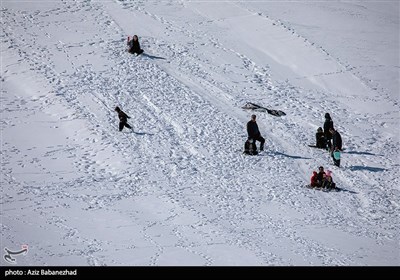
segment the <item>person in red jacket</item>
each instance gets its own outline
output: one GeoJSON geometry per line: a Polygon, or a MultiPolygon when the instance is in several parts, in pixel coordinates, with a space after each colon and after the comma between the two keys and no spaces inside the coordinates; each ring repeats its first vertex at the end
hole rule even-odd
{"type": "Polygon", "coordinates": [[[318,186],[317,173],[316,171],[313,171],[313,174],[310,179],[311,182],[310,183],[311,187],[316,187],[318,186]]]}
{"type": "Polygon", "coordinates": [[[115,110],[118,114],[119,120],[120,120],[119,127],[119,131],[122,131],[123,128],[126,127],[130,129],[132,129],[132,127],[127,123],[127,119],[131,118],[125,113],[117,106],[115,109],[115,110]]]}

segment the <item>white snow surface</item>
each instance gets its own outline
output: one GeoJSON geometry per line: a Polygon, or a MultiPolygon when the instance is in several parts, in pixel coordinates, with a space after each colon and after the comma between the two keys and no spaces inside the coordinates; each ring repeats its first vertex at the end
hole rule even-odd
{"type": "MultiPolygon", "coordinates": [[[[1,1],[1,249],[20,250],[23,245],[29,246],[28,254],[15,256],[17,265],[28,266],[187,266],[396,266],[400,265],[399,180],[399,1],[99,1],[1,1]],[[247,101],[284,111],[287,116],[277,117],[262,112],[256,113],[261,133],[266,139],[266,150],[259,156],[242,155],[247,123],[254,112],[240,109],[247,101]],[[334,166],[328,152],[307,147],[315,142],[316,129],[323,125],[325,112],[330,113],[344,143],[340,169],[334,166]],[[333,179],[344,192],[325,192],[303,188],[320,164],[333,172],[333,179]],[[126,53],[126,38],[137,33],[145,54],[137,57],[126,53]],[[135,130],[119,132],[115,105],[131,116],[129,122],[135,130]]],[[[9,265],[2,256],[0,265],[9,265]]]]}

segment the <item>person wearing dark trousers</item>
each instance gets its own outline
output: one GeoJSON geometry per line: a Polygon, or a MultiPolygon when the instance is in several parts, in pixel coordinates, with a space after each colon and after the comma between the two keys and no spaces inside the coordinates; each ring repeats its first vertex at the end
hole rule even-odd
{"type": "Polygon", "coordinates": [[[119,125],[119,131],[122,131],[124,127],[128,127],[126,128],[131,129],[133,128],[127,123],[127,119],[131,118],[125,113],[117,106],[115,109],[115,110],[118,114],[119,120],[120,120],[119,125]]]}
{"type": "Polygon", "coordinates": [[[259,141],[260,143],[260,151],[262,151],[264,150],[264,146],[265,140],[261,135],[256,121],[256,115],[252,115],[251,118],[251,119],[247,124],[247,126],[248,140],[253,142],[255,146],[255,141],[259,141]]]}
{"type": "Polygon", "coordinates": [[[323,132],[322,126],[317,129],[316,138],[316,147],[319,148],[326,149],[327,143],[327,142],[325,138],[325,134],[323,132]]]}
{"type": "Polygon", "coordinates": [[[143,51],[140,46],[139,40],[137,35],[134,35],[132,39],[130,41],[128,37],[128,48],[129,46],[128,52],[132,54],[138,55],[142,53],[143,53],[143,51]]]}
{"type": "Polygon", "coordinates": [[[342,139],[340,133],[333,128],[330,128],[330,131],[332,135],[332,140],[331,155],[336,166],[340,167],[340,152],[342,149],[342,139]]]}
{"type": "Polygon", "coordinates": [[[332,135],[330,131],[331,127],[333,130],[333,122],[329,113],[326,113],[325,116],[325,121],[323,126],[324,128],[324,132],[325,138],[327,142],[328,149],[331,149],[332,145],[331,141],[332,139],[332,135]]]}

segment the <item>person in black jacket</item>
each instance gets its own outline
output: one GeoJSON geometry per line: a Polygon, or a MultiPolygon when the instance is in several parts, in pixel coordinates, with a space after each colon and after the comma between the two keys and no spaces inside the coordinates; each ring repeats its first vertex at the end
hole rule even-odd
{"type": "Polygon", "coordinates": [[[332,145],[331,141],[332,137],[332,135],[330,131],[331,127],[333,130],[333,122],[329,113],[326,113],[325,115],[324,130],[325,140],[326,138],[328,148],[331,149],[332,145]]]}
{"type": "Polygon", "coordinates": [[[331,155],[336,166],[340,167],[340,155],[339,153],[339,158],[335,158],[335,153],[340,152],[342,149],[342,140],[341,136],[338,131],[334,130],[336,129],[331,128],[330,131],[332,134],[332,141],[333,141],[331,149],[331,155]]]}
{"type": "Polygon", "coordinates": [[[127,119],[131,118],[125,113],[117,106],[115,109],[115,110],[118,114],[119,120],[120,120],[119,125],[119,131],[122,131],[123,128],[126,127],[130,129],[132,129],[132,127],[127,123],[127,119]]]}
{"type": "Polygon", "coordinates": [[[140,45],[137,34],[136,36],[135,34],[132,39],[133,40],[128,40],[128,45],[129,47],[128,52],[133,54],[138,55],[142,53],[143,53],[143,51],[140,46],[140,45]]]}
{"type": "Polygon", "coordinates": [[[251,119],[247,124],[248,141],[252,141],[254,144],[255,146],[255,141],[259,141],[260,143],[260,151],[262,151],[264,150],[264,146],[265,140],[261,135],[257,124],[256,121],[256,115],[252,115],[251,118],[251,119]]]}
{"type": "Polygon", "coordinates": [[[316,176],[316,185],[317,187],[321,187],[324,179],[325,179],[326,174],[324,170],[324,168],[325,167],[321,166],[319,167],[319,171],[316,176]]]}
{"type": "Polygon", "coordinates": [[[335,148],[342,150],[342,140],[341,136],[338,131],[331,127],[330,132],[332,135],[332,139],[333,143],[332,144],[332,149],[330,150],[335,150],[335,148]]]}

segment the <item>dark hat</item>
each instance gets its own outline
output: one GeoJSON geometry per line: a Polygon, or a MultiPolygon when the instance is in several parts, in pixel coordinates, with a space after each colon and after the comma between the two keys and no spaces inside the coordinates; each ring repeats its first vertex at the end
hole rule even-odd
{"type": "Polygon", "coordinates": [[[115,112],[116,110],[117,112],[121,110],[120,109],[118,106],[115,108],[115,112]]]}
{"type": "Polygon", "coordinates": [[[256,117],[256,115],[254,114],[250,117],[253,119],[257,118],[256,117]]]}
{"type": "Polygon", "coordinates": [[[330,114],[328,113],[326,113],[325,116],[326,119],[331,119],[330,114]]]}

